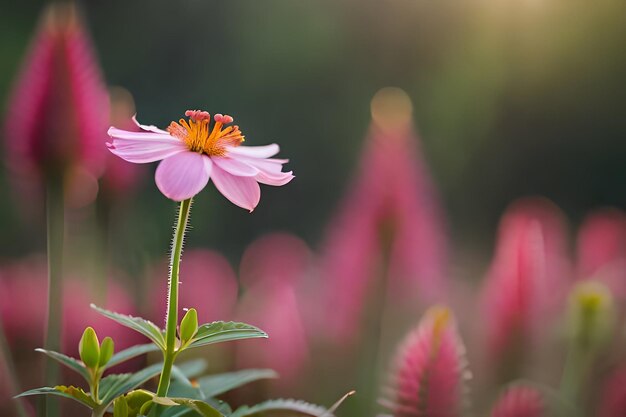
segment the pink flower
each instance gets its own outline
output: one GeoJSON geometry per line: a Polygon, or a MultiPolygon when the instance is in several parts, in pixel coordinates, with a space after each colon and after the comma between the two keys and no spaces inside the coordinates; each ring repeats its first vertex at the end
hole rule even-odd
{"type": "Polygon", "coordinates": [[[15,172],[40,179],[48,174],[63,175],[74,169],[85,170],[95,177],[100,176],[105,155],[102,144],[102,133],[106,127],[108,112],[108,97],[95,55],[79,14],[72,4],[52,4],[44,12],[29,52],[17,79],[7,107],[6,128],[8,164],[15,172]]]}
{"type": "Polygon", "coordinates": [[[580,227],[577,242],[577,249],[578,273],[579,277],[584,279],[591,278],[597,279],[607,284],[616,296],[623,299],[626,297],[626,214],[620,210],[611,208],[595,211],[587,216],[580,227]]]}
{"type": "Polygon", "coordinates": [[[389,405],[394,417],[456,417],[462,415],[465,391],[464,380],[469,376],[465,369],[464,350],[452,314],[449,309],[437,306],[430,309],[426,312],[418,327],[408,335],[398,351],[392,376],[392,391],[394,398],[389,405]]]}
{"type": "Polygon", "coordinates": [[[545,317],[549,317],[564,299],[567,286],[566,280],[569,268],[565,249],[566,243],[563,221],[560,211],[548,201],[540,199],[524,199],[514,203],[505,213],[500,224],[494,257],[487,275],[481,299],[486,333],[485,341],[490,362],[501,365],[518,364],[505,358],[513,359],[509,355],[521,354],[533,340],[538,329],[542,324],[545,329],[545,317]]]}
{"type": "Polygon", "coordinates": [[[546,409],[542,394],[534,388],[529,386],[518,385],[511,387],[505,391],[494,406],[491,413],[491,417],[542,417],[547,416],[546,409]]]}
{"type": "Polygon", "coordinates": [[[245,294],[238,307],[238,319],[258,326],[267,332],[270,336],[268,340],[260,341],[251,340],[237,346],[237,366],[241,368],[267,367],[276,370],[281,376],[277,383],[281,385],[281,391],[288,387],[293,388],[298,381],[302,371],[309,359],[309,349],[303,317],[303,299],[299,297],[303,278],[310,268],[311,252],[303,241],[293,236],[282,233],[275,233],[262,237],[251,244],[244,254],[240,267],[241,281],[245,287],[245,294]]]}
{"type": "Polygon", "coordinates": [[[184,113],[190,120],[181,119],[177,122],[172,122],[165,131],[156,127],[138,124],[142,132],[132,132],[111,127],[108,132],[113,141],[107,145],[112,152],[129,162],[142,163],[161,161],[156,171],[155,179],[158,188],[167,197],[176,201],[188,199],[199,193],[208,183],[211,178],[217,189],[231,202],[252,212],[260,200],[260,190],[259,183],[276,186],[285,185],[293,179],[292,172],[282,172],[282,165],[289,160],[270,158],[279,152],[279,147],[275,144],[251,147],[239,146],[245,139],[237,125],[227,126],[234,121],[231,116],[218,114],[214,115],[212,128],[209,112],[188,110],[184,113]]]}
{"type": "Polygon", "coordinates": [[[597,416],[600,417],[622,417],[626,415],[626,367],[622,367],[614,372],[607,380],[604,385],[597,416]]]}
{"type": "Polygon", "coordinates": [[[409,100],[405,93],[395,89],[382,89],[372,101],[372,123],[361,158],[359,171],[328,230],[322,262],[323,275],[327,284],[327,310],[332,313],[331,326],[332,337],[336,340],[354,341],[363,311],[374,296],[372,289],[384,280],[389,297],[397,305],[402,303],[414,306],[416,300],[441,301],[446,292],[447,240],[442,213],[436,193],[419,148],[419,138],[413,129],[409,100]],[[396,110],[387,115],[380,108],[386,106],[396,110]]]}

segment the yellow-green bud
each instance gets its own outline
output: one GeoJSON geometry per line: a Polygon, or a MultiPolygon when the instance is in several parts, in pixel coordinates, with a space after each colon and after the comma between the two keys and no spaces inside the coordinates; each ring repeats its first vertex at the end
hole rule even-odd
{"type": "Polygon", "coordinates": [[[191,339],[197,331],[198,325],[197,311],[193,307],[187,311],[180,324],[180,336],[181,342],[185,343],[191,339]]]}
{"type": "Polygon", "coordinates": [[[87,327],[84,332],[79,343],[79,350],[80,358],[88,368],[94,368],[98,366],[100,355],[100,347],[98,338],[95,331],[92,327],[87,327]]]}
{"type": "Polygon", "coordinates": [[[148,415],[149,411],[153,404],[153,400],[149,400],[142,405],[139,411],[139,415],[148,415]]]}
{"type": "Polygon", "coordinates": [[[129,412],[127,403],[124,397],[119,397],[114,401],[113,408],[113,416],[116,417],[128,417],[129,412]]]}
{"type": "Polygon", "coordinates": [[[102,342],[100,346],[100,351],[99,366],[101,367],[107,364],[113,355],[114,353],[114,343],[111,337],[105,337],[102,342]]]}
{"type": "Polygon", "coordinates": [[[145,403],[149,401],[153,398],[153,394],[143,389],[139,389],[128,393],[125,397],[127,404],[131,410],[139,411],[139,410],[145,403]]]}
{"type": "Polygon", "coordinates": [[[604,285],[598,282],[590,281],[585,281],[575,286],[570,295],[569,306],[569,324],[570,336],[579,348],[586,350],[596,349],[604,345],[610,337],[614,320],[614,311],[613,298],[609,289],[604,285]]]}

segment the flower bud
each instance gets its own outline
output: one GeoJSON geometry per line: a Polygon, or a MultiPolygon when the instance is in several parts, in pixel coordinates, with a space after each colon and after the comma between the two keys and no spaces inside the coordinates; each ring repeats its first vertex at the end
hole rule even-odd
{"type": "Polygon", "coordinates": [[[197,312],[194,308],[190,308],[187,312],[183,318],[180,325],[180,338],[182,343],[189,341],[195,334],[198,327],[198,323],[197,312]]]}
{"type": "Polygon", "coordinates": [[[614,310],[612,294],[606,286],[598,282],[590,281],[585,281],[575,286],[570,295],[568,324],[569,326],[569,335],[573,342],[580,348],[586,350],[592,350],[603,346],[607,341],[611,334],[612,326],[614,322],[614,310]]]}
{"type": "Polygon", "coordinates": [[[107,364],[113,355],[114,351],[114,344],[113,339],[109,337],[105,337],[102,342],[100,346],[100,351],[99,366],[101,367],[107,364]]]}
{"type": "Polygon", "coordinates": [[[98,366],[100,355],[100,346],[98,338],[95,331],[92,327],[87,327],[84,332],[79,343],[79,350],[80,358],[88,368],[94,368],[98,366]]]}
{"type": "Polygon", "coordinates": [[[114,401],[113,408],[113,416],[116,417],[128,417],[128,406],[125,398],[123,397],[119,397],[114,401]]]}

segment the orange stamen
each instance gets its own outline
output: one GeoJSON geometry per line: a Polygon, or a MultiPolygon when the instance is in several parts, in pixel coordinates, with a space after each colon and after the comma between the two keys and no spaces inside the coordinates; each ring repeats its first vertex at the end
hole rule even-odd
{"type": "Polygon", "coordinates": [[[178,138],[186,143],[190,150],[195,152],[204,153],[210,156],[224,156],[226,153],[226,146],[239,146],[244,140],[242,133],[237,125],[223,127],[224,125],[232,123],[234,121],[231,116],[218,114],[214,115],[213,119],[215,123],[210,129],[211,116],[206,112],[198,110],[189,110],[184,113],[190,120],[181,119],[177,122],[171,122],[167,130],[171,135],[178,138]]]}

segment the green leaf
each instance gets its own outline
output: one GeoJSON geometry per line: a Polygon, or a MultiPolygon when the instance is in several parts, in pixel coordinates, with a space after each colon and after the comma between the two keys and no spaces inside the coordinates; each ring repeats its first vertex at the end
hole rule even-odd
{"type": "Polygon", "coordinates": [[[90,377],[88,371],[82,363],[75,359],[60,353],[39,348],[35,351],[43,353],[78,373],[88,382],[90,381],[90,377]]]}
{"type": "Polygon", "coordinates": [[[137,388],[152,378],[160,374],[163,364],[159,363],[150,366],[134,374],[118,374],[110,375],[102,379],[100,385],[100,397],[103,404],[108,404],[119,396],[137,388]]]}
{"type": "MultiPolygon", "coordinates": [[[[183,406],[178,406],[165,409],[161,416],[162,417],[197,417],[197,412],[183,406]]],[[[224,416],[230,416],[232,410],[229,405],[225,402],[217,399],[210,398],[203,401],[210,405],[217,410],[224,416]]]]}
{"type": "Polygon", "coordinates": [[[104,316],[113,320],[122,325],[132,329],[144,335],[154,342],[161,350],[165,351],[165,340],[161,329],[153,323],[143,318],[120,314],[103,309],[91,304],[91,308],[92,308],[104,316]]]}
{"type": "Polygon", "coordinates": [[[197,332],[188,347],[197,347],[215,343],[218,343],[243,339],[256,338],[268,338],[267,334],[263,331],[254,326],[248,324],[235,322],[220,322],[207,323],[199,327],[197,332]]]}
{"type": "Polygon", "coordinates": [[[186,398],[154,397],[153,400],[154,403],[166,406],[183,406],[194,411],[203,417],[224,417],[224,415],[217,409],[211,405],[203,401],[186,398]]]}
{"type": "Polygon", "coordinates": [[[294,416],[328,417],[333,417],[333,414],[329,412],[326,408],[299,400],[289,399],[279,399],[275,400],[271,400],[252,406],[243,406],[237,409],[230,417],[246,417],[259,416],[274,413],[281,413],[288,412],[290,417],[294,416]]]}
{"type": "Polygon", "coordinates": [[[121,351],[113,355],[111,358],[103,368],[104,369],[108,369],[112,367],[146,353],[152,352],[160,350],[159,346],[152,343],[147,344],[136,345],[121,351]]]}
{"type": "Polygon", "coordinates": [[[36,395],[53,395],[72,399],[82,404],[91,409],[95,409],[98,405],[91,397],[91,396],[80,388],[72,386],[57,386],[53,388],[45,387],[29,390],[18,395],[14,398],[36,395]]]}
{"type": "Polygon", "coordinates": [[[193,378],[200,375],[207,369],[208,365],[206,360],[199,358],[186,361],[175,366],[177,375],[172,375],[180,379],[184,378],[185,381],[189,381],[189,378],[193,378]]]}
{"type": "Polygon", "coordinates": [[[199,379],[197,382],[206,397],[214,397],[241,386],[258,380],[265,379],[277,378],[278,374],[274,371],[270,369],[250,369],[239,371],[206,376],[199,379]]]}

